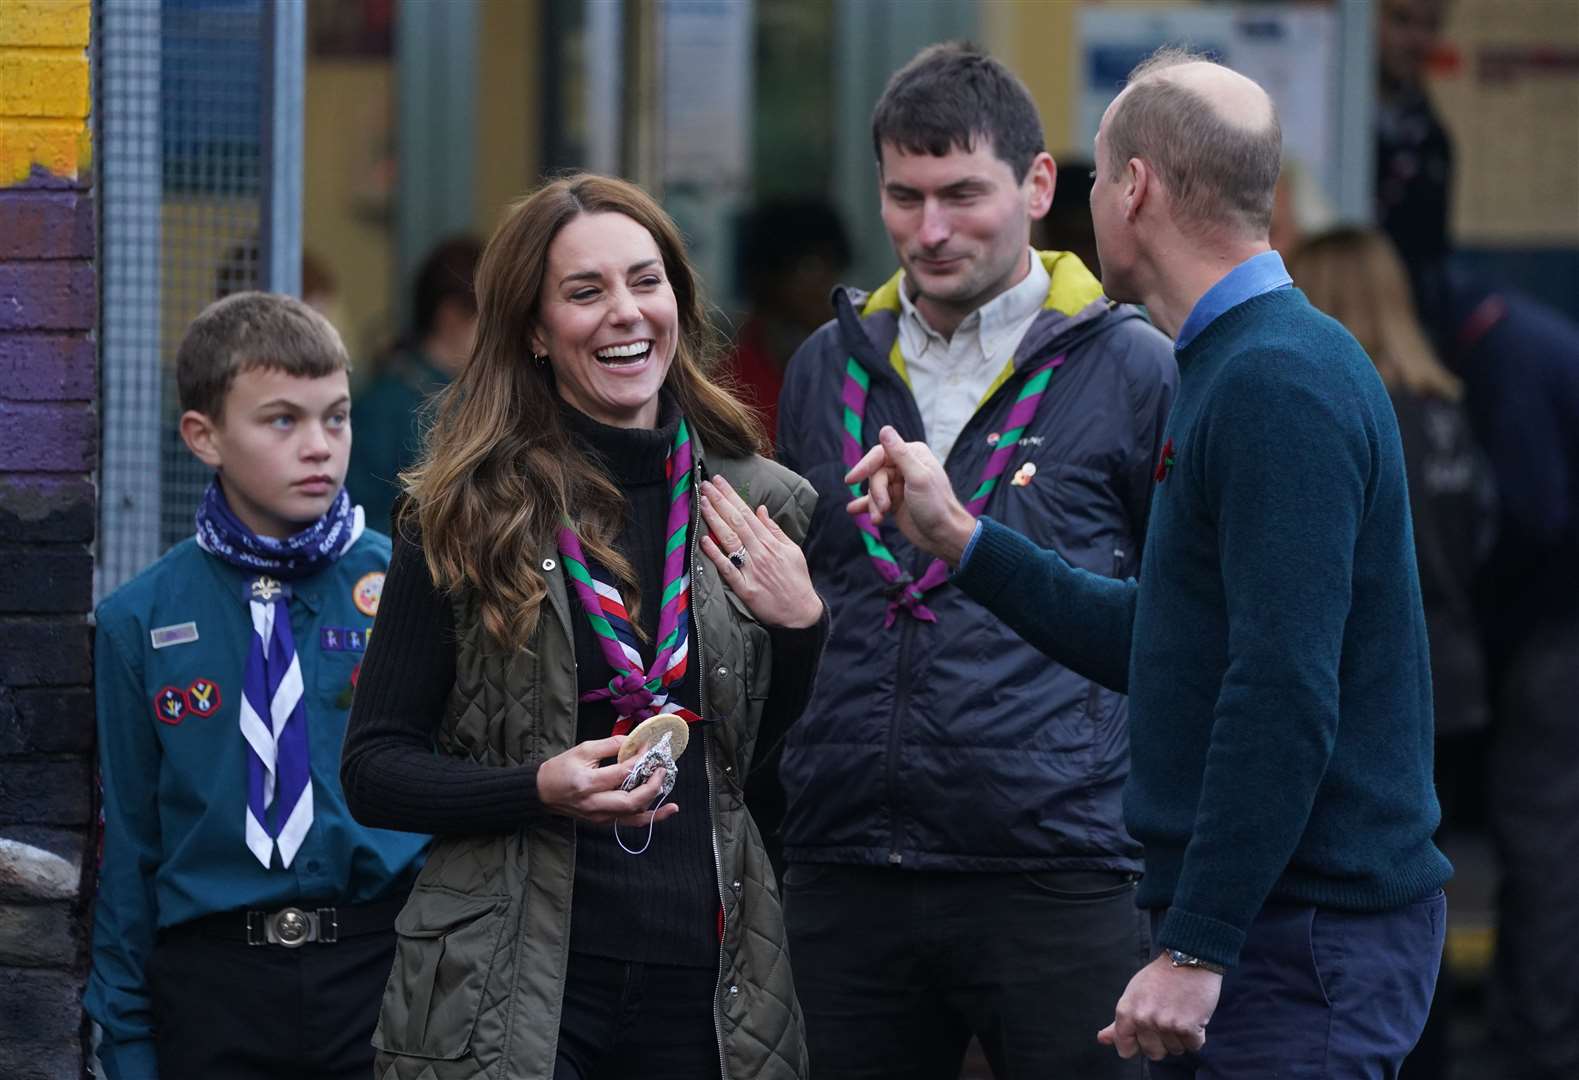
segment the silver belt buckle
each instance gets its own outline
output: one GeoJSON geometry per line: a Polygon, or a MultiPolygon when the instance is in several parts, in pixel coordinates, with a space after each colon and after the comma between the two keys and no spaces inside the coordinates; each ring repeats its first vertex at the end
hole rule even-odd
{"type": "Polygon", "coordinates": [[[318,938],[318,914],[294,907],[289,907],[265,916],[265,936],[267,941],[288,948],[296,948],[318,938]]]}

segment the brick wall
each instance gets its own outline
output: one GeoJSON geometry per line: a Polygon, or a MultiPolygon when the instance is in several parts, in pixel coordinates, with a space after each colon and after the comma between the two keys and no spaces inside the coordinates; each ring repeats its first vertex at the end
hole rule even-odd
{"type": "Polygon", "coordinates": [[[90,0],[0,0],[0,1076],[12,1080],[76,1080],[84,1074],[79,997],[86,962],[87,908],[96,841],[92,775],[93,725],[89,613],[91,607],[97,449],[94,230],[88,125],[90,0]]]}

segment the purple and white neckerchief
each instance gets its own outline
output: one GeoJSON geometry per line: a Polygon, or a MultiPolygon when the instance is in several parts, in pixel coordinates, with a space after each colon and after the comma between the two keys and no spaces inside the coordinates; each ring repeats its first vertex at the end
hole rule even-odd
{"type": "Polygon", "coordinates": [[[217,477],[206,491],[196,516],[196,541],[203,550],[252,574],[244,586],[253,628],[243,680],[243,694],[239,708],[241,732],[249,747],[245,842],[254,856],[267,869],[277,845],[282,866],[289,868],[313,821],[313,798],[304,685],[290,624],[288,579],[304,578],[333,564],[353,546],[364,530],[363,508],[353,506],[343,488],[327,512],[302,531],[282,540],[256,535],[231,511],[217,477]]]}

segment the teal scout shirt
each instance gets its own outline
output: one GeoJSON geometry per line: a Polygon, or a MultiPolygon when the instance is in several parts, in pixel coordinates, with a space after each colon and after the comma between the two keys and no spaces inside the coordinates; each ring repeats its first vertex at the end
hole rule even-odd
{"type": "Polygon", "coordinates": [[[291,623],[307,696],[315,820],[290,868],[263,868],[244,843],[248,762],[237,713],[252,627],[244,589],[252,576],[204,552],[191,539],[180,544],[103,602],[96,613],[96,702],[104,824],[103,857],[95,906],[92,963],[84,1005],[105,1031],[100,1053],[111,1080],[155,1077],[151,1007],[145,972],[157,930],[216,912],[245,908],[275,909],[311,900],[320,906],[355,904],[381,899],[413,878],[424,854],[426,836],[362,827],[349,814],[337,776],[353,674],[362,657],[391,550],[388,537],[368,530],[333,567],[292,584],[291,623]]]}

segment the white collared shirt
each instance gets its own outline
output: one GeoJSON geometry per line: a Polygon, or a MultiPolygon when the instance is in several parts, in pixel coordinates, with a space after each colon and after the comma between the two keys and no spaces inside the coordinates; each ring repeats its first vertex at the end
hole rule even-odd
{"type": "Polygon", "coordinates": [[[970,314],[947,340],[929,326],[909,295],[902,275],[899,285],[900,306],[899,343],[911,388],[925,426],[925,441],[940,460],[946,460],[958,436],[1012,358],[1016,348],[1043,307],[1050,285],[1050,276],[1035,249],[1030,250],[1030,272],[1019,283],[970,314]]]}

